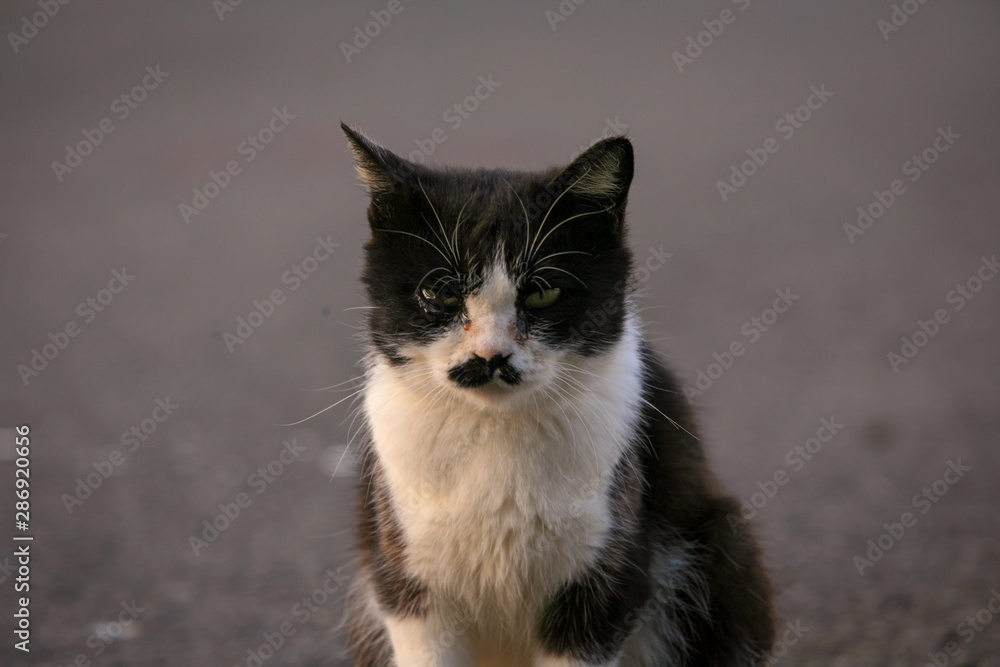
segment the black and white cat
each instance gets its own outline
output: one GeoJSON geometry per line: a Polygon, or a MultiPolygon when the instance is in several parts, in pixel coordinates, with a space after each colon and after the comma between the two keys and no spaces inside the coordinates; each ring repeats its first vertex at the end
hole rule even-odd
{"type": "Polygon", "coordinates": [[[709,474],[690,411],[675,382],[645,344],[635,304],[625,229],[626,200],[633,173],[633,145],[623,136],[600,141],[565,168],[536,173],[497,169],[434,169],[408,162],[344,125],[371,199],[363,281],[371,302],[363,407],[370,438],[363,455],[359,525],[361,570],[351,605],[349,641],[358,667],[541,667],[709,665],[751,665],[765,657],[774,637],[771,589],[754,541],[745,528],[726,521],[739,511],[709,474]]]}

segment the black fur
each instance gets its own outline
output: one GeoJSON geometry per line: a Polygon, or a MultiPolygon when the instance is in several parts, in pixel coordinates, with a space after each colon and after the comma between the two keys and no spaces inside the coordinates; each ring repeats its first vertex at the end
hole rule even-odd
{"type": "MultiPolygon", "coordinates": [[[[393,364],[406,364],[405,343],[425,343],[465,323],[461,300],[484,280],[483,272],[501,247],[508,274],[519,278],[518,332],[586,356],[604,352],[622,337],[632,259],[625,239],[625,207],[633,170],[632,144],[622,136],[597,143],[566,168],[530,173],[501,170],[434,170],[407,162],[344,126],[372,197],[368,215],[372,236],[365,248],[364,284],[373,307],[369,322],[372,347],[393,364]],[[535,310],[523,300],[543,287],[559,287],[562,295],[553,306],[535,310]],[[576,220],[553,231],[553,221],[576,220]],[[524,257],[523,249],[539,246],[533,257],[524,257]]],[[[609,497],[614,529],[593,566],[555,593],[537,627],[537,642],[547,651],[597,665],[616,657],[650,606],[684,637],[664,636],[676,647],[677,664],[734,667],[753,664],[770,649],[775,632],[771,589],[755,542],[745,527],[731,528],[726,515],[739,513],[736,504],[721,492],[707,466],[690,410],[675,380],[648,349],[644,349],[644,402],[640,427],[617,467],[609,497]],[[651,573],[655,554],[684,549],[694,566],[691,586],[652,580],[651,573]]],[[[362,565],[380,608],[387,613],[421,616],[428,603],[426,591],[404,573],[405,544],[374,454],[369,452],[362,477],[360,527],[362,565]]],[[[521,382],[515,369],[500,355],[490,359],[475,357],[451,369],[450,379],[463,387],[477,387],[496,377],[511,385],[521,382]]],[[[383,631],[357,620],[350,638],[359,666],[389,665],[390,647],[383,631]]]]}
{"type": "Polygon", "coordinates": [[[624,215],[628,187],[632,179],[632,144],[623,138],[607,140],[580,156],[569,168],[533,174],[502,170],[432,170],[402,161],[345,126],[373,196],[368,214],[372,237],[365,247],[366,260],[362,280],[374,309],[369,321],[373,345],[391,361],[406,363],[399,349],[403,342],[429,342],[449,327],[459,326],[460,310],[428,310],[420,295],[421,280],[463,294],[476,288],[501,245],[509,274],[524,276],[520,288],[524,296],[544,286],[558,286],[563,294],[556,304],[541,311],[521,310],[524,332],[585,354],[596,354],[614,344],[621,334],[631,257],[625,244],[624,215]],[[616,196],[582,196],[566,189],[609,152],[620,161],[616,196]],[[524,263],[520,253],[537,238],[535,262],[524,263]],[[581,216],[545,238],[553,223],[577,215],[581,216]],[[454,256],[439,251],[453,237],[460,251],[454,256]],[[545,232],[537,234],[547,214],[545,232]],[[448,270],[426,275],[438,266],[448,270]]]}
{"type": "Polygon", "coordinates": [[[496,376],[509,385],[515,385],[520,383],[520,375],[516,369],[508,363],[510,355],[498,355],[488,360],[474,354],[468,361],[452,368],[449,372],[449,377],[460,386],[468,388],[478,387],[486,384],[496,376]]]}

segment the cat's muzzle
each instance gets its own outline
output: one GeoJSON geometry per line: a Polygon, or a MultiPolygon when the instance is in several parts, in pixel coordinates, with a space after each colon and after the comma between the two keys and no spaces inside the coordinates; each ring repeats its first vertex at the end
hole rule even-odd
{"type": "Polygon", "coordinates": [[[518,385],[521,381],[520,373],[510,364],[510,355],[504,355],[496,354],[488,360],[474,354],[470,359],[450,369],[448,374],[450,379],[460,386],[467,388],[481,387],[496,379],[508,385],[518,385]]]}

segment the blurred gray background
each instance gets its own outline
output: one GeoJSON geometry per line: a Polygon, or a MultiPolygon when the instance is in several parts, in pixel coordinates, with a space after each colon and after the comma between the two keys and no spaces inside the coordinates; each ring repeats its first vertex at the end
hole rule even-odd
{"type": "Polygon", "coordinates": [[[752,519],[776,585],[782,621],[796,624],[779,665],[1000,665],[1000,575],[998,349],[1000,285],[989,262],[1000,253],[998,173],[1000,10],[995,2],[715,2],[359,3],[70,2],[44,17],[44,3],[16,0],[1,9],[2,213],[0,236],[0,664],[27,665],[347,665],[338,626],[353,570],[351,459],[333,476],[351,426],[350,400],[296,426],[289,426],[348,396],[358,371],[359,271],[366,203],[337,123],[344,119],[405,156],[416,150],[433,162],[535,169],[561,163],[600,136],[627,130],[638,156],[630,203],[631,242],[641,263],[655,250],[672,255],[642,283],[648,334],[688,387],[709,386],[695,399],[713,466],[729,492],[759,506],[752,519]],[[22,422],[32,425],[32,653],[13,651],[13,430],[22,422]],[[250,501],[212,542],[196,549],[191,540],[238,498],[250,501]],[[860,234],[846,231],[862,207],[877,213],[897,180],[893,203],[860,234]],[[724,200],[717,183],[732,178],[733,165],[753,174],[724,200]],[[799,297],[783,315],[768,314],[778,289],[799,297]],[[813,440],[825,418],[843,426],[825,445],[813,440]],[[214,196],[187,222],[180,205],[195,205],[195,190],[214,196]],[[239,317],[260,324],[237,345],[239,317]],[[902,365],[903,336],[923,345],[902,365]],[[766,163],[742,165],[772,138],[766,163]],[[908,512],[913,519],[900,537],[886,532],[908,512]],[[863,570],[871,541],[888,549],[863,570]],[[340,245],[319,262],[316,241],[340,245]],[[745,351],[730,360],[723,353],[737,341],[745,351]],[[905,163],[926,153],[926,171],[905,163]],[[274,289],[284,301],[267,308],[274,289]]]}

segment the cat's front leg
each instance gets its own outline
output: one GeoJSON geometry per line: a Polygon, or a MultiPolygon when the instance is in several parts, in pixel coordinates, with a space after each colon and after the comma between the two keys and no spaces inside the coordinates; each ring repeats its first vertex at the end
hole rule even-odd
{"type": "Polygon", "coordinates": [[[423,617],[387,618],[385,622],[393,650],[396,667],[475,667],[477,663],[473,648],[466,633],[464,625],[460,620],[448,621],[434,615],[423,617]]]}

